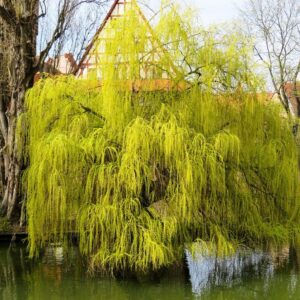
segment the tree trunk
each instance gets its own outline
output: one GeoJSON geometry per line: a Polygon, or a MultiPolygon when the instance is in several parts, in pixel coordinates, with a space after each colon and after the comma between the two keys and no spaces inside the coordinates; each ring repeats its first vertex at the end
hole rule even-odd
{"type": "Polygon", "coordinates": [[[295,112],[297,115],[297,117],[300,117],[300,86],[297,81],[297,77],[293,84],[293,95],[295,98],[297,106],[297,111],[295,112]]]}
{"type": "Polygon", "coordinates": [[[278,94],[280,101],[282,104],[284,108],[288,114],[291,112],[290,107],[289,100],[284,87],[285,83],[283,82],[281,85],[280,89],[279,87],[279,92],[278,94]]]}
{"type": "MultiPolygon", "coordinates": [[[[17,140],[16,134],[18,118],[23,111],[26,90],[33,85],[34,71],[35,47],[35,32],[33,29],[32,22],[26,21],[17,23],[11,35],[11,53],[9,77],[10,93],[9,103],[5,113],[5,119],[0,109],[0,119],[2,135],[4,132],[4,140],[5,144],[3,152],[3,157],[5,173],[5,179],[4,194],[1,207],[3,213],[5,213],[8,219],[12,219],[16,210],[18,202],[20,186],[20,175],[22,168],[22,158],[18,157],[17,140]]],[[[4,110],[2,106],[2,111],[4,110]]]]}

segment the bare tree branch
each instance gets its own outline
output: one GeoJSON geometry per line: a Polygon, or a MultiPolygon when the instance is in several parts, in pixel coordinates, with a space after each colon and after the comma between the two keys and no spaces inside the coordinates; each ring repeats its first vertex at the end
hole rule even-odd
{"type": "MultiPolygon", "coordinates": [[[[287,92],[286,85],[291,83],[294,87],[294,95],[297,91],[297,83],[299,72],[300,40],[300,9],[297,0],[249,0],[247,5],[241,12],[247,26],[249,32],[256,40],[255,51],[259,59],[267,68],[273,88],[276,92],[280,101],[287,112],[290,113],[291,97],[287,92]]],[[[297,115],[300,116],[300,101],[297,100],[297,115]]]]}

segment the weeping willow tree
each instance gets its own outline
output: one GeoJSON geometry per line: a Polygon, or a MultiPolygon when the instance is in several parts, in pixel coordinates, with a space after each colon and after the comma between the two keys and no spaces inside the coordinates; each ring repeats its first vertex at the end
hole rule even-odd
{"type": "Polygon", "coordinates": [[[249,70],[246,48],[236,34],[224,36],[223,44],[216,35],[201,31],[196,39],[188,35],[189,27],[179,26],[183,19],[172,10],[171,24],[158,23],[157,35],[167,44],[175,43],[174,48],[150,61],[141,59],[141,53],[158,50],[156,46],[145,50],[150,28],[142,25],[133,8],[124,17],[110,24],[115,36],[106,47],[106,55],[100,67],[104,80],[82,80],[71,77],[58,77],[41,80],[27,93],[26,110],[19,121],[19,148],[28,166],[23,175],[23,184],[26,197],[26,211],[28,222],[30,256],[36,256],[48,243],[65,242],[70,231],[78,233],[80,252],[89,259],[91,268],[105,270],[113,273],[121,270],[144,271],[156,270],[182,259],[184,247],[196,241],[220,255],[229,253],[242,244],[252,247],[289,242],[297,236],[299,229],[299,197],[298,152],[291,130],[291,120],[282,117],[280,107],[264,101],[264,97],[256,93],[258,80],[249,70]],[[174,84],[171,89],[154,90],[148,86],[154,83],[144,78],[140,68],[151,65],[153,72],[159,69],[165,71],[174,84]],[[180,58],[178,49],[191,55],[180,58]]]}

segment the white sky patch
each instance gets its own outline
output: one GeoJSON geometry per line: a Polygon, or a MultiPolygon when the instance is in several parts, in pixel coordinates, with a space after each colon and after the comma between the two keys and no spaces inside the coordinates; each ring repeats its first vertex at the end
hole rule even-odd
{"type": "MultiPolygon", "coordinates": [[[[233,20],[238,19],[239,15],[238,7],[243,7],[247,0],[183,0],[179,1],[173,1],[179,3],[185,7],[189,7],[189,6],[197,8],[200,18],[204,25],[211,25],[216,23],[220,23],[233,20]]],[[[140,0],[141,3],[148,3],[146,4],[156,11],[159,10],[161,0],[140,0]]],[[[141,4],[141,7],[145,14],[148,14],[147,9],[141,4]]]]}

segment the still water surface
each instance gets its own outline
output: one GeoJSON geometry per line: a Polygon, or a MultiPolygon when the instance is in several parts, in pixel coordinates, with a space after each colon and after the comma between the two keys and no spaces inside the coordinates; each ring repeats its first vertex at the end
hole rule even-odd
{"type": "Polygon", "coordinates": [[[187,252],[187,260],[189,267],[189,279],[182,270],[174,270],[155,280],[114,280],[98,276],[92,277],[88,274],[75,248],[66,256],[60,247],[48,249],[40,260],[33,262],[27,258],[26,248],[18,245],[12,247],[6,244],[0,246],[0,299],[9,300],[49,300],[63,299],[82,300],[96,299],[111,300],[175,300],[180,299],[233,300],[268,299],[273,300],[300,299],[300,282],[299,263],[295,254],[290,251],[288,247],[275,253],[267,254],[259,252],[244,254],[238,254],[225,260],[217,260],[210,257],[192,256],[187,252]]]}

